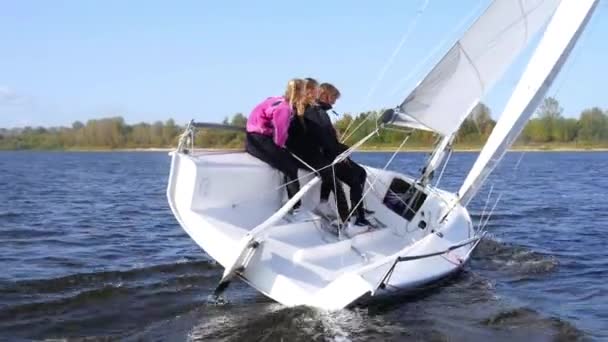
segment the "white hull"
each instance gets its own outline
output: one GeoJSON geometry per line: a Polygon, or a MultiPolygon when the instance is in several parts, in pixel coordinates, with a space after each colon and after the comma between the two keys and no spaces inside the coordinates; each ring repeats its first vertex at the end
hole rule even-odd
{"type": "MultiPolygon", "coordinates": [[[[391,290],[404,290],[437,280],[460,269],[468,259],[475,244],[471,243],[441,255],[397,263],[385,285],[377,288],[399,256],[414,256],[441,251],[473,237],[474,231],[466,208],[454,204],[455,195],[433,188],[424,189],[427,197],[410,221],[397,214],[382,202],[389,186],[396,177],[411,184],[412,178],[392,172],[366,167],[369,182],[378,177],[366,199],[366,207],[376,212],[373,216],[386,226],[349,238],[336,236],[327,229],[327,220],[311,213],[291,222],[284,218],[255,236],[260,245],[253,250],[249,260],[237,274],[257,290],[286,306],[305,305],[331,310],[342,309],[368,293],[375,296],[391,290]],[[426,222],[426,229],[419,228],[420,221],[426,222]],[[441,218],[449,212],[447,218],[440,224],[441,218]]],[[[180,225],[205,252],[225,268],[233,267],[251,230],[276,212],[286,200],[280,173],[247,153],[202,153],[194,155],[172,152],[171,170],[167,191],[169,204],[180,225]]],[[[303,196],[303,208],[314,208],[319,198],[319,182],[303,196]]],[[[300,181],[302,186],[313,177],[305,176],[300,181]]]]}

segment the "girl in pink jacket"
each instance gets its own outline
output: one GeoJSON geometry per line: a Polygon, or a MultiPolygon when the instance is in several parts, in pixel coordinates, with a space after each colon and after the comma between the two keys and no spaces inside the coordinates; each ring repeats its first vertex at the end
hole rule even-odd
{"type": "MultiPolygon", "coordinates": [[[[288,197],[290,198],[298,192],[300,188],[297,175],[298,169],[298,163],[284,147],[287,139],[287,134],[294,106],[301,96],[303,81],[299,79],[292,79],[288,83],[284,96],[269,97],[254,107],[248,118],[246,129],[247,131],[245,147],[248,153],[281,171],[284,175],[288,197]]],[[[301,203],[299,202],[293,207],[294,211],[300,207],[301,203]]]]}

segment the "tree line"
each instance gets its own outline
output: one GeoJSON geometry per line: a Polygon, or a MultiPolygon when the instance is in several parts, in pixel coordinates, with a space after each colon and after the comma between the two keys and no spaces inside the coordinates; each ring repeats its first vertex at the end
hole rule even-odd
{"type": "MultiPolygon", "coordinates": [[[[0,149],[18,150],[23,149],[112,149],[135,148],[159,148],[176,146],[179,136],[184,129],[184,125],[177,125],[173,119],[163,122],[128,124],[120,117],[111,117],[80,122],[74,122],[71,127],[26,127],[22,129],[0,129],[0,149]]],[[[596,107],[584,110],[577,118],[564,118],[562,108],[556,99],[549,97],[544,100],[534,117],[528,122],[515,145],[522,146],[608,147],[608,112],[596,107]]],[[[459,130],[455,140],[455,148],[478,148],[483,144],[490,134],[496,123],[492,118],[490,110],[485,104],[479,104],[464,121],[459,130]]],[[[437,138],[433,133],[417,130],[412,132],[389,128],[374,136],[364,147],[371,148],[390,148],[398,146],[403,140],[406,134],[411,134],[405,147],[431,147],[437,138]]],[[[338,133],[348,143],[353,143],[373,131],[376,126],[376,119],[381,111],[369,111],[355,115],[345,114],[334,123],[338,133]]],[[[195,146],[203,148],[241,148],[244,143],[244,134],[239,132],[203,129],[197,136],[195,146]]],[[[244,127],[247,119],[243,114],[238,113],[226,119],[222,123],[244,127]]]]}

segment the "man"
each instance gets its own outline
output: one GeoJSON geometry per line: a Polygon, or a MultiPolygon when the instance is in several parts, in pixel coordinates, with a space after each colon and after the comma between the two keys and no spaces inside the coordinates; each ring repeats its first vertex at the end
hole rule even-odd
{"type": "MultiPolygon", "coordinates": [[[[332,123],[327,111],[331,110],[336,101],[340,97],[340,93],[336,87],[328,83],[322,83],[319,87],[319,91],[317,100],[314,106],[315,109],[314,118],[311,114],[310,119],[317,124],[318,134],[317,134],[323,155],[329,160],[333,161],[337,156],[349,148],[338,140],[337,133],[332,123]]],[[[351,233],[357,233],[365,231],[369,229],[370,223],[365,217],[366,211],[363,205],[362,195],[367,175],[365,169],[356,163],[352,159],[348,158],[334,166],[335,174],[338,179],[347,184],[350,188],[350,199],[355,215],[355,220],[354,227],[350,228],[351,233]]],[[[321,206],[326,205],[331,189],[329,184],[323,183],[321,190],[321,206]]]]}

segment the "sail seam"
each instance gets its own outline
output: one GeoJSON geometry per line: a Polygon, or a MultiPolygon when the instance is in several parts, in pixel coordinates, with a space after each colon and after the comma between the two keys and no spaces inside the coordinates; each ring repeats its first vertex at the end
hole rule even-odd
{"type": "Polygon", "coordinates": [[[475,72],[481,87],[481,93],[485,93],[485,85],[481,77],[481,75],[478,69],[469,55],[465,50],[459,40],[457,44],[459,49],[464,55],[475,72]]]}

